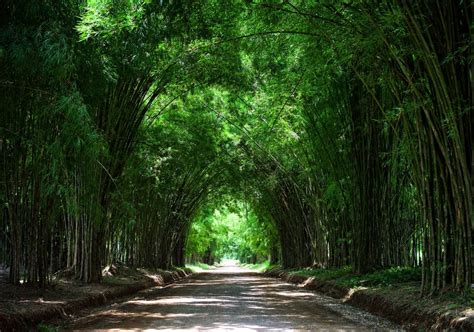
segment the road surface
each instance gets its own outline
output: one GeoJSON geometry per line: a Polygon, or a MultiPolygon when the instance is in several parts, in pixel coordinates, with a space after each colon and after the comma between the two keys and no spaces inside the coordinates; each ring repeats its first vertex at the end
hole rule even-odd
{"type": "Polygon", "coordinates": [[[187,331],[212,330],[219,331],[271,331],[306,330],[330,330],[349,331],[353,330],[396,329],[393,325],[385,321],[343,304],[337,300],[312,292],[308,291],[278,280],[267,278],[237,266],[224,266],[208,272],[196,274],[175,284],[142,292],[132,299],[96,310],[84,317],[76,319],[65,330],[102,331],[132,330],[137,332],[142,330],[187,331]]]}

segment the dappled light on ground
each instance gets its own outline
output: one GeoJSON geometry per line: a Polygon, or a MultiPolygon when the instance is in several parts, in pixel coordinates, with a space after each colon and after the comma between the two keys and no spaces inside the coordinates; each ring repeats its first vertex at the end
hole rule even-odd
{"type": "Polygon", "coordinates": [[[77,320],[68,328],[72,330],[100,330],[105,331],[126,330],[162,331],[201,330],[277,331],[299,329],[313,330],[318,329],[325,329],[346,331],[351,330],[361,330],[387,327],[384,322],[376,320],[350,319],[345,315],[332,310],[329,305],[335,301],[315,293],[302,290],[277,280],[265,278],[232,264],[226,264],[220,268],[199,274],[170,286],[145,292],[128,301],[103,311],[94,312],[88,316],[77,320]]]}

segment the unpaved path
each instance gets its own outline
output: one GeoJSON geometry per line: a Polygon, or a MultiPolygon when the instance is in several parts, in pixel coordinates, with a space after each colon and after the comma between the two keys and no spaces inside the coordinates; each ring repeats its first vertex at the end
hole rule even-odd
{"type": "Polygon", "coordinates": [[[350,307],[341,304],[336,300],[313,292],[309,292],[278,280],[263,277],[255,273],[236,266],[226,266],[204,273],[200,273],[164,288],[157,288],[142,293],[130,300],[94,311],[88,315],[72,322],[65,330],[99,330],[103,331],[114,330],[167,330],[172,331],[187,330],[231,330],[254,331],[313,330],[355,330],[392,329],[397,328],[387,322],[350,307]]]}

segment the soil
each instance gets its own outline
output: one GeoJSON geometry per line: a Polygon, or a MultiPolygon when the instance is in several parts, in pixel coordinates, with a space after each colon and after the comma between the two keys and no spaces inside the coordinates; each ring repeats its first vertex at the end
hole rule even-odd
{"type": "Polygon", "coordinates": [[[147,288],[172,282],[186,276],[190,271],[173,272],[157,270],[153,271],[130,269],[124,266],[112,266],[105,269],[103,283],[87,284],[65,278],[59,279],[44,289],[40,289],[23,285],[16,286],[6,283],[5,270],[0,273],[0,331],[24,330],[44,321],[48,321],[57,317],[64,317],[88,307],[104,304],[114,299],[132,294],[147,288]]]}
{"type": "Polygon", "coordinates": [[[140,330],[220,330],[267,331],[300,330],[366,330],[397,329],[397,326],[347,305],[341,305],[340,302],[330,297],[311,292],[279,280],[267,278],[257,273],[235,266],[224,266],[211,271],[197,274],[161,289],[149,289],[126,301],[91,311],[83,317],[71,320],[68,324],[61,326],[65,330],[83,331],[140,330]]]}
{"type": "Polygon", "coordinates": [[[326,280],[319,280],[313,277],[308,277],[291,273],[281,269],[275,269],[264,272],[266,276],[279,278],[309,290],[315,290],[319,292],[341,300],[342,302],[362,309],[401,325],[404,329],[417,331],[424,330],[441,330],[474,331],[474,309],[464,305],[454,309],[449,309],[451,303],[441,298],[421,298],[419,294],[419,285],[402,284],[389,288],[374,288],[370,289],[358,288],[351,288],[326,280]]]}

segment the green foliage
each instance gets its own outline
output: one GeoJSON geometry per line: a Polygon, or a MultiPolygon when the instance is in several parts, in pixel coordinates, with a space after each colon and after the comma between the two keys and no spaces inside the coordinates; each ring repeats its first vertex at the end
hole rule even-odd
{"type": "Polygon", "coordinates": [[[36,329],[41,332],[54,332],[59,331],[59,328],[54,326],[43,323],[41,323],[36,326],[36,329]]]}
{"type": "Polygon", "coordinates": [[[192,270],[193,273],[196,273],[206,271],[212,268],[210,265],[204,263],[198,262],[196,262],[192,264],[186,264],[186,267],[192,270]]]}
{"type": "Polygon", "coordinates": [[[273,268],[277,266],[275,265],[271,265],[269,261],[263,261],[265,262],[255,264],[247,263],[240,264],[242,267],[257,271],[258,272],[263,272],[265,271],[273,268]]]}
{"type": "Polygon", "coordinates": [[[391,267],[391,268],[373,272],[369,274],[363,275],[358,275],[347,277],[341,280],[340,279],[340,283],[348,286],[354,287],[361,286],[378,286],[382,287],[395,285],[398,283],[409,282],[413,281],[417,282],[421,281],[421,268],[397,267],[391,267]]]}
{"type": "Polygon", "coordinates": [[[118,34],[120,35],[125,31],[132,31],[138,28],[139,21],[143,19],[145,11],[145,6],[151,2],[149,0],[127,1],[117,1],[95,0],[93,1],[88,1],[84,13],[81,18],[81,22],[78,26],[77,29],[80,34],[81,40],[86,40],[90,38],[109,38],[118,34]]]}
{"type": "Polygon", "coordinates": [[[325,280],[335,280],[347,277],[352,275],[352,266],[347,266],[340,268],[318,269],[307,269],[297,270],[293,273],[304,276],[313,277],[318,279],[325,280]]]}
{"type": "Polygon", "coordinates": [[[218,262],[224,259],[238,259],[243,262],[250,262],[263,261],[269,256],[270,245],[271,241],[276,241],[274,231],[270,225],[261,221],[254,212],[250,208],[248,204],[237,200],[231,200],[224,203],[223,205],[213,209],[211,204],[200,212],[192,223],[187,242],[186,253],[190,261],[209,260],[209,257],[218,262]]]}
{"type": "Polygon", "coordinates": [[[469,53],[472,42],[469,2],[435,2],[424,0],[409,5],[404,2],[293,1],[289,2],[104,0],[44,2],[8,0],[0,13],[0,104],[2,108],[0,126],[0,204],[5,208],[0,226],[0,262],[11,264],[11,280],[17,284],[24,274],[27,282],[44,284],[57,269],[71,269],[84,281],[99,280],[102,264],[118,260],[134,266],[160,267],[183,266],[186,260],[212,262],[229,256],[253,263],[270,260],[292,268],[321,266],[320,277],[344,278],[349,266],[358,274],[345,279],[350,286],[364,283],[383,285],[418,279],[421,267],[422,290],[433,292],[452,286],[465,290],[473,283],[472,256],[472,123],[472,102],[469,53]]]}

